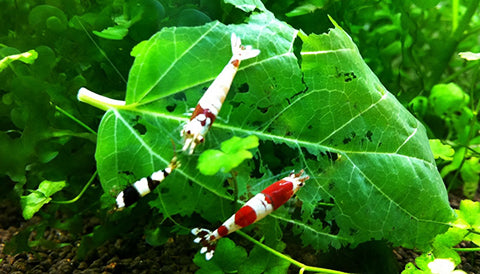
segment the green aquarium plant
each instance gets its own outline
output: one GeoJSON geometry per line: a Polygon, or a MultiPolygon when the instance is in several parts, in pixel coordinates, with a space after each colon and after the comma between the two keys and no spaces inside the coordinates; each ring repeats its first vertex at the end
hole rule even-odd
{"type": "Polygon", "coordinates": [[[0,31],[0,115],[7,121],[0,124],[0,172],[7,182],[4,193],[20,202],[25,220],[39,214],[42,220],[15,236],[5,247],[5,252],[12,253],[32,250],[40,246],[61,247],[69,243],[53,243],[41,238],[48,226],[71,231],[80,242],[76,259],[82,260],[107,241],[122,237],[146,240],[150,245],[161,246],[174,237],[188,237],[193,227],[216,228],[256,194],[293,171],[304,170],[310,178],[292,200],[257,223],[219,240],[215,255],[209,262],[200,254],[191,257],[201,273],[238,272],[242,273],[283,272],[294,266],[302,272],[339,273],[364,271],[346,264],[310,266],[289,253],[298,246],[320,257],[332,250],[358,248],[374,243],[412,249],[424,253],[405,268],[404,273],[434,273],[439,266],[460,267],[459,242],[477,245],[476,202],[464,200],[457,211],[450,206],[447,193],[461,186],[466,197],[475,198],[480,170],[478,162],[478,104],[477,83],[479,46],[473,38],[480,24],[474,12],[479,1],[405,1],[401,3],[366,1],[282,1],[234,0],[217,1],[187,1],[128,0],[85,3],[48,1],[39,5],[33,1],[2,2],[0,9],[6,21],[0,23],[8,32],[0,31]],[[217,119],[192,156],[182,152],[183,140],[179,133],[189,118],[189,113],[231,57],[230,35],[235,33],[243,43],[261,51],[257,57],[242,62],[217,119]],[[136,181],[166,167],[174,155],[181,164],[149,195],[123,211],[115,211],[115,196],[136,181]],[[100,221],[86,233],[80,230],[82,220],[93,216],[100,221]],[[15,8],[20,24],[5,12],[15,8]],[[463,58],[457,57],[457,49],[464,51],[463,58]],[[65,218],[60,222],[56,218],[59,211],[65,218]]]}

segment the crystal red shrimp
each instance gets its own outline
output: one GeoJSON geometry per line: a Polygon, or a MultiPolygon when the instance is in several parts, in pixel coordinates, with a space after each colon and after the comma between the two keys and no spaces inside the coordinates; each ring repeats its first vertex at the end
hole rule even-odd
{"type": "Polygon", "coordinates": [[[269,186],[249,200],[245,205],[213,232],[203,228],[194,228],[191,232],[198,237],[193,241],[202,245],[200,252],[201,254],[205,253],[206,259],[210,260],[214,254],[216,241],[221,238],[233,232],[256,222],[269,214],[285,203],[303,186],[305,181],[309,179],[308,175],[302,176],[303,170],[298,173],[292,173],[288,176],[276,182],[269,186]]]}
{"type": "Polygon", "coordinates": [[[157,171],[153,173],[149,176],[143,178],[139,180],[118,194],[116,199],[117,207],[120,210],[131,205],[136,202],[142,197],[146,195],[155,189],[172,171],[180,165],[175,155],[165,169],[157,171]]]}
{"type": "Polygon", "coordinates": [[[227,95],[235,75],[238,70],[241,60],[244,60],[255,57],[260,53],[260,50],[254,49],[250,46],[241,46],[241,40],[232,32],[231,39],[232,57],[228,63],[206,91],[199,101],[190,118],[190,120],[183,128],[181,132],[181,136],[184,137],[184,145],[182,150],[192,154],[196,146],[204,141],[204,138],[217,116],[227,95]]]}

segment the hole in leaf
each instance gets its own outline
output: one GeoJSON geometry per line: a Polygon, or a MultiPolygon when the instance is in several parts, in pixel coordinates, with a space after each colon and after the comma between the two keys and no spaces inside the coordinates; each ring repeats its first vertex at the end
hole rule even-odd
{"type": "Polygon", "coordinates": [[[335,235],[339,233],[340,231],[340,229],[334,220],[333,222],[331,222],[330,227],[330,231],[332,232],[329,232],[335,235]]]}
{"type": "Polygon", "coordinates": [[[294,149],[285,144],[274,144],[273,142],[265,141],[267,142],[260,141],[259,151],[262,151],[262,164],[270,169],[273,174],[278,174],[282,172],[284,168],[291,165],[291,155],[298,155],[298,150],[294,149]]]}
{"type": "Polygon", "coordinates": [[[9,130],[5,132],[7,133],[6,134],[12,139],[16,139],[21,137],[22,136],[22,132],[18,130],[9,130]]]}
{"type": "Polygon", "coordinates": [[[172,105],[166,106],[167,111],[172,112],[176,109],[177,105],[178,104],[174,104],[172,105]]]}
{"type": "Polygon", "coordinates": [[[260,172],[260,167],[261,163],[259,157],[253,157],[254,169],[253,171],[252,171],[250,176],[253,178],[260,178],[264,175],[260,172]]]}
{"type": "Polygon", "coordinates": [[[326,212],[323,208],[319,207],[315,207],[312,214],[312,218],[315,219],[322,220],[326,219],[326,212]]]}
{"type": "Polygon", "coordinates": [[[241,93],[247,93],[249,90],[249,85],[246,83],[241,84],[238,88],[238,92],[241,93]]]}
{"type": "MultiPolygon", "coordinates": [[[[251,126],[255,128],[257,127],[260,127],[264,124],[260,121],[254,121],[249,124],[253,125],[251,126]]],[[[271,132],[271,130],[273,129],[269,128],[268,127],[267,132],[271,132]]]]}
{"type": "MultiPolygon", "coordinates": [[[[301,151],[302,153],[304,158],[307,159],[315,161],[319,160],[317,158],[317,155],[310,153],[311,152],[307,149],[303,147],[302,146],[301,151]]],[[[323,155],[325,155],[324,153],[323,155]]]]}
{"type": "Polygon", "coordinates": [[[344,73],[344,81],[347,82],[351,82],[352,80],[357,78],[357,76],[353,73],[355,72],[351,72],[347,73],[344,73]]]}
{"type": "Polygon", "coordinates": [[[241,102],[230,101],[230,103],[229,101],[230,105],[234,108],[232,109],[238,108],[241,104],[241,102]]]}
{"type": "Polygon", "coordinates": [[[356,133],[355,132],[351,132],[350,135],[350,136],[345,137],[344,141],[343,139],[343,144],[347,144],[351,142],[356,136],[356,133]]]}
{"type": "Polygon", "coordinates": [[[120,171],[117,173],[126,175],[129,176],[133,176],[134,175],[133,172],[129,171],[120,171]]]}
{"type": "Polygon", "coordinates": [[[323,156],[327,156],[330,160],[335,161],[338,159],[338,154],[333,152],[327,151],[323,152],[321,152],[322,157],[323,156]]]}
{"type": "Polygon", "coordinates": [[[370,130],[368,132],[367,130],[366,137],[370,142],[372,142],[372,138],[373,134],[370,130]]]}
{"type": "Polygon", "coordinates": [[[139,123],[136,124],[132,127],[138,132],[139,132],[140,135],[145,135],[145,134],[147,131],[146,127],[143,125],[139,123]]]}
{"type": "Polygon", "coordinates": [[[268,111],[268,107],[263,107],[265,108],[259,107],[256,108],[260,111],[260,112],[265,113],[268,111]]]}
{"type": "Polygon", "coordinates": [[[178,101],[186,101],[186,95],[182,92],[178,93],[177,93],[173,95],[173,98],[178,101]]]}

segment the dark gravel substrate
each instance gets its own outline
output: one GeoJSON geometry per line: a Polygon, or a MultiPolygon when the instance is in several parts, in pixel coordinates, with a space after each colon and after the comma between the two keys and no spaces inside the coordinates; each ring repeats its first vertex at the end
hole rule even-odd
{"type": "MultiPolygon", "coordinates": [[[[85,260],[79,262],[75,257],[80,241],[57,229],[46,229],[45,238],[54,242],[71,244],[61,248],[53,249],[35,248],[35,252],[25,252],[14,255],[6,255],[3,251],[6,242],[29,225],[40,221],[38,216],[26,222],[22,218],[20,209],[11,202],[2,202],[0,206],[0,273],[194,273],[198,268],[193,262],[193,258],[198,250],[193,243],[190,235],[180,235],[168,239],[167,243],[159,247],[153,247],[147,244],[144,239],[132,240],[118,239],[113,242],[108,242],[89,254],[85,260]]],[[[462,263],[458,268],[472,274],[480,273],[480,252],[462,254],[462,263]]],[[[419,254],[411,250],[402,248],[394,248],[393,256],[401,270],[409,262],[413,262],[419,254]]],[[[296,248],[287,250],[290,255],[308,265],[315,265],[321,261],[321,255],[307,252],[299,246],[297,254],[293,254],[296,248]]],[[[449,198],[453,207],[457,208],[461,198],[451,194],[449,198]]],[[[298,273],[298,268],[291,267],[291,273],[298,273]]],[[[466,242],[462,247],[468,247],[466,242]]]]}
{"type": "Polygon", "coordinates": [[[22,218],[20,209],[10,202],[3,202],[0,206],[0,273],[193,273],[199,268],[191,261],[198,249],[191,242],[191,237],[187,235],[168,239],[167,243],[160,247],[153,247],[147,244],[144,239],[138,239],[138,241],[118,239],[114,242],[108,242],[89,254],[85,260],[79,261],[75,258],[79,243],[79,239],[74,239],[68,234],[56,229],[47,229],[44,235],[45,239],[60,243],[70,243],[70,245],[54,249],[35,248],[35,252],[24,252],[14,255],[6,255],[3,250],[7,241],[30,224],[38,223],[40,219],[35,217],[26,222],[22,218]]]}

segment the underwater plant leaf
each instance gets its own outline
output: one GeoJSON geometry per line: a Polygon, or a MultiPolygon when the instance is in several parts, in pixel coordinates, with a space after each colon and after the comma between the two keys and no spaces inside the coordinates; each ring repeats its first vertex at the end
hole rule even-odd
{"type": "Polygon", "coordinates": [[[233,5],[237,8],[240,9],[245,12],[251,12],[257,9],[261,11],[266,11],[266,9],[263,3],[259,0],[226,0],[223,2],[228,3],[233,5]]]}
{"type": "Polygon", "coordinates": [[[108,27],[108,28],[101,31],[102,32],[97,31],[93,31],[93,33],[99,37],[106,39],[115,40],[122,40],[128,33],[128,27],[125,27],[121,25],[119,25],[112,27],[108,27]]]}
{"type": "Polygon", "coordinates": [[[31,64],[38,58],[38,54],[35,50],[31,50],[26,52],[18,54],[7,56],[1,59],[0,62],[0,72],[6,68],[11,62],[18,60],[27,64],[31,64]]]}
{"type": "Polygon", "coordinates": [[[251,159],[253,155],[248,149],[256,148],[259,145],[257,136],[253,135],[243,138],[235,136],[221,143],[221,150],[210,149],[203,152],[198,159],[197,167],[200,171],[202,173],[206,175],[212,175],[220,171],[227,173],[247,159],[251,159]]]}
{"type": "Polygon", "coordinates": [[[232,273],[236,271],[247,258],[247,254],[244,248],[239,246],[236,246],[234,242],[228,238],[224,238],[219,241],[215,250],[215,256],[211,260],[207,261],[204,254],[197,253],[194,258],[193,262],[201,268],[197,273],[232,273]]]}
{"type": "Polygon", "coordinates": [[[439,158],[448,161],[452,161],[455,151],[450,145],[444,144],[438,139],[430,139],[429,141],[430,147],[434,156],[435,160],[439,158]]]}
{"type": "Polygon", "coordinates": [[[464,183],[463,188],[463,192],[466,197],[470,199],[473,199],[477,191],[478,185],[480,178],[480,165],[479,158],[475,157],[471,157],[470,159],[465,160],[460,170],[460,173],[464,183]]]}
{"type": "Polygon", "coordinates": [[[54,182],[46,180],[41,182],[37,190],[35,190],[27,196],[21,196],[21,204],[23,211],[23,217],[27,220],[33,217],[34,214],[39,211],[42,206],[48,203],[52,200],[50,196],[59,191],[63,189],[66,185],[65,181],[54,182]]]}
{"type": "MultiPolygon", "coordinates": [[[[300,35],[304,43],[301,52],[305,83],[312,88],[295,101],[305,114],[301,118],[306,122],[297,126],[297,133],[290,129],[298,139],[307,139],[312,143],[338,153],[341,157],[328,169],[324,171],[320,179],[315,182],[335,200],[335,207],[331,213],[340,228],[339,236],[352,237],[361,242],[366,240],[384,238],[396,244],[408,247],[426,248],[430,240],[437,234],[447,229],[446,223],[452,219],[454,215],[449,205],[443,181],[438,173],[423,125],[417,120],[387,91],[363,61],[356,47],[350,38],[344,31],[337,27],[325,35],[300,35]]],[[[289,109],[281,116],[290,117],[294,111],[289,109]]]]}
{"type": "MultiPolygon", "coordinates": [[[[206,138],[206,142],[197,148],[196,152],[221,147],[221,142],[232,137],[256,136],[260,139],[259,153],[262,157],[259,169],[268,172],[271,161],[276,161],[275,153],[282,153],[283,172],[303,169],[311,177],[297,196],[302,202],[302,218],[292,218],[287,204],[269,216],[281,225],[293,225],[295,232],[300,234],[304,244],[320,249],[349,243],[356,244],[373,239],[386,239],[396,245],[425,249],[436,234],[445,231],[454,214],[448,203],[445,187],[437,170],[424,128],[383,86],[365,63],[349,36],[338,26],[327,34],[306,36],[302,33],[301,67],[294,53],[294,42],[299,32],[265,12],[251,14],[246,24],[226,26],[216,21],[197,27],[165,28],[135,49],[135,61],[129,76],[125,106],[107,111],[100,124],[96,157],[102,188],[114,198],[127,185],[166,166],[175,153],[170,141],[181,147],[180,129],[189,118],[183,114],[196,105],[204,90],[215,78],[230,58],[230,33],[235,32],[245,44],[261,50],[260,56],[242,63],[222,109],[206,138]],[[262,144],[274,146],[272,155],[262,154],[262,144]],[[316,206],[323,201],[330,201],[334,207],[316,206]],[[323,212],[324,219],[317,219],[315,212],[323,212]],[[339,228],[338,232],[332,232],[332,222],[339,228]]],[[[197,212],[215,227],[235,212],[233,187],[225,183],[228,175],[205,176],[196,170],[197,156],[181,156],[182,166],[174,171],[155,191],[160,196],[150,203],[167,217],[173,214],[188,215],[197,212]]],[[[247,183],[247,196],[256,194],[276,180],[251,178],[247,183]]],[[[236,202],[241,205],[246,201],[244,197],[236,202]]]]}
{"type": "Polygon", "coordinates": [[[435,113],[439,116],[452,115],[460,110],[469,103],[470,98],[468,94],[463,91],[457,84],[453,83],[446,84],[439,84],[435,85],[432,89],[429,97],[429,101],[435,113]]]}
{"type": "MultiPolygon", "coordinates": [[[[283,273],[287,272],[290,262],[283,260],[259,246],[255,245],[249,253],[248,257],[245,262],[240,265],[239,269],[239,273],[253,273],[251,274],[259,273],[283,273]]],[[[285,244],[281,243],[282,244],[285,246],[285,244]]]]}

